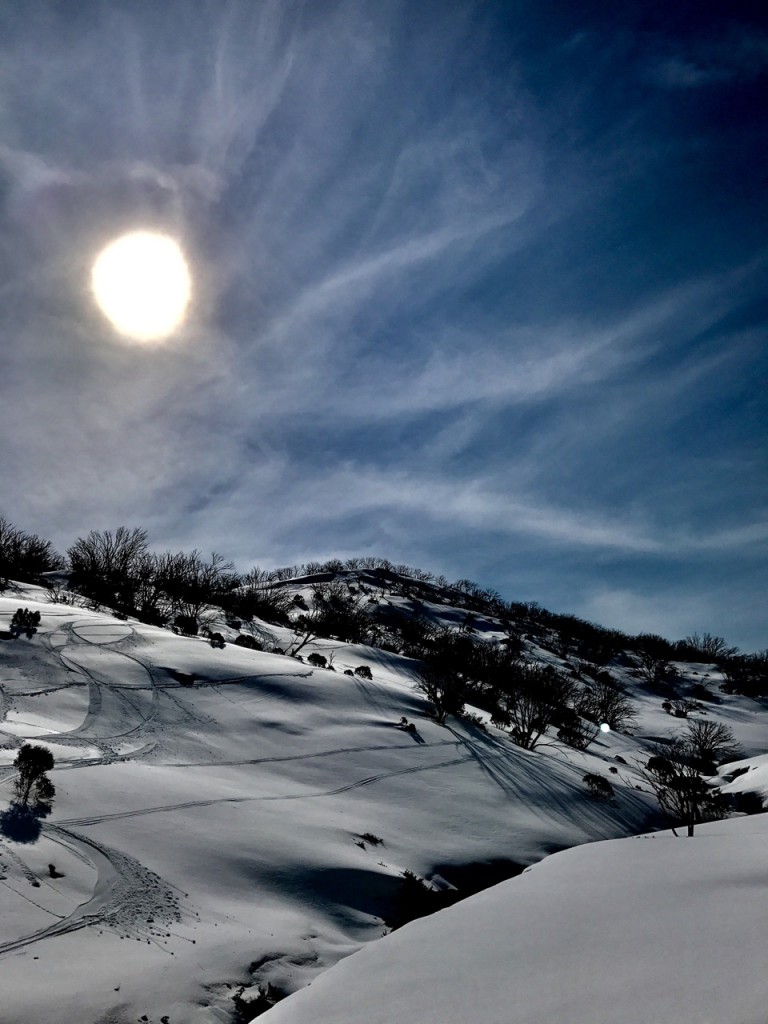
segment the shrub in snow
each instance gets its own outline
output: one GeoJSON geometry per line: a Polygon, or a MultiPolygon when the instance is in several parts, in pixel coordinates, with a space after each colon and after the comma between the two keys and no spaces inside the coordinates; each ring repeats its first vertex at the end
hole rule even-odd
{"type": "Polygon", "coordinates": [[[558,739],[577,750],[585,750],[596,737],[598,732],[598,725],[586,718],[582,717],[573,708],[563,708],[559,716],[562,724],[557,733],[558,739]]]}
{"type": "Polygon", "coordinates": [[[195,616],[180,614],[175,617],[174,622],[175,631],[187,636],[198,636],[198,622],[195,616]]]}
{"type": "Polygon", "coordinates": [[[211,647],[216,648],[223,649],[225,646],[225,642],[224,638],[221,633],[215,632],[211,634],[209,641],[211,647]]]}
{"type": "Polygon", "coordinates": [[[31,612],[28,608],[19,608],[13,615],[10,626],[10,631],[13,638],[17,639],[23,632],[30,640],[35,633],[40,622],[40,611],[31,612]]]}
{"type": "Polygon", "coordinates": [[[354,675],[353,671],[351,669],[347,669],[343,671],[346,676],[348,676],[353,677],[354,675]]]}
{"type": "Polygon", "coordinates": [[[761,793],[753,791],[747,791],[728,795],[727,800],[730,807],[735,812],[749,815],[762,813],[766,809],[763,800],[761,793]]]}
{"type": "Polygon", "coordinates": [[[354,671],[354,675],[360,678],[368,680],[372,680],[372,673],[370,668],[366,665],[359,665],[354,671]]]}
{"type": "Polygon", "coordinates": [[[487,733],[488,731],[484,720],[479,715],[472,713],[464,712],[462,716],[465,721],[473,725],[483,732],[487,733]]]}
{"type": "Polygon", "coordinates": [[[402,873],[403,880],[399,889],[396,909],[392,915],[385,919],[386,924],[395,929],[415,919],[431,914],[455,902],[460,897],[455,890],[436,891],[411,871],[407,870],[402,873]]]}
{"type": "Polygon", "coordinates": [[[768,649],[751,655],[740,655],[722,659],[720,666],[727,680],[719,687],[722,692],[729,693],[738,693],[755,699],[761,696],[768,696],[768,649]]]}
{"type": "Polygon", "coordinates": [[[721,703],[720,698],[710,690],[702,682],[697,682],[691,687],[690,694],[692,698],[698,701],[704,701],[708,703],[713,703],[717,704],[721,703]]]}
{"type": "Polygon", "coordinates": [[[240,634],[234,639],[234,644],[252,650],[264,650],[263,644],[258,641],[252,636],[245,634],[240,634]]]}
{"type": "Polygon", "coordinates": [[[690,711],[695,710],[695,706],[690,702],[683,699],[676,699],[671,702],[672,713],[676,717],[687,718],[690,711]]]}
{"type": "Polygon", "coordinates": [[[614,790],[609,781],[604,777],[596,773],[586,773],[583,778],[584,783],[588,786],[591,796],[597,799],[610,799],[614,794],[614,790]]]}
{"type": "Polygon", "coordinates": [[[327,659],[323,655],[313,651],[307,658],[307,663],[316,667],[323,668],[327,668],[327,659]]]}

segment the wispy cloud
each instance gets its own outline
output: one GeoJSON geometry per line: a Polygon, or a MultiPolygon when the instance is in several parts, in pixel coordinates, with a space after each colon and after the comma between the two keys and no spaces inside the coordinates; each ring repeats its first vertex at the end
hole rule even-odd
{"type": "Polygon", "coordinates": [[[766,427],[762,301],[765,266],[755,90],[765,67],[765,36],[738,22],[719,41],[709,28],[639,30],[630,16],[554,15],[543,32],[537,5],[440,4],[366,3],[361,0],[232,2],[191,11],[181,0],[154,6],[88,3],[69,13],[43,1],[0,16],[0,308],[3,319],[0,467],[5,514],[64,543],[83,530],[129,521],[147,526],[159,545],[223,547],[236,558],[280,561],[359,549],[508,581],[535,580],[539,600],[575,595],[592,614],[591,593],[637,593],[635,574],[663,589],[669,574],[702,570],[695,587],[742,586],[745,560],[764,559],[766,508],[760,450],[766,427]],[[139,221],[161,225],[182,237],[195,270],[196,310],[182,335],[162,348],[138,350],[113,338],[94,310],[86,287],[90,258],[106,237],[139,221]],[[738,119],[700,105],[708,89],[739,88],[738,119]],[[557,589],[568,562],[569,590],[557,589]]]}

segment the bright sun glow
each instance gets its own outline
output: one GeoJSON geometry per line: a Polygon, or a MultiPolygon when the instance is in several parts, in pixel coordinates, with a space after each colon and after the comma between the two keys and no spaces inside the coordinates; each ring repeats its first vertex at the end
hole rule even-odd
{"type": "Polygon", "coordinates": [[[119,333],[139,341],[161,340],[171,334],[182,324],[191,295],[191,281],[187,263],[177,242],[169,236],[145,231],[136,231],[121,236],[105,247],[97,257],[92,268],[91,285],[98,306],[119,333]]]}
{"type": "Polygon", "coordinates": [[[603,733],[607,733],[611,731],[610,729],[610,725],[609,724],[604,722],[600,725],[600,729],[603,733]]]}

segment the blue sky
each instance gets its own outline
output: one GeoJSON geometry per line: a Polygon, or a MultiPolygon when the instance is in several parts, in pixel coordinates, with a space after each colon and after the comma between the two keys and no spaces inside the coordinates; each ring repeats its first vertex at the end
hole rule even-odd
{"type": "Polygon", "coordinates": [[[720,633],[747,650],[765,647],[768,510],[766,459],[766,210],[768,34],[750,5],[525,3],[330,0],[216,3],[26,2],[0,9],[0,507],[12,521],[66,546],[93,527],[146,526],[155,546],[221,550],[242,568],[374,553],[610,625],[679,637],[694,630],[720,633]],[[98,246],[130,227],[168,230],[184,243],[194,275],[195,305],[182,333],[160,346],[120,341],[92,305],[87,278],[98,246]]]}

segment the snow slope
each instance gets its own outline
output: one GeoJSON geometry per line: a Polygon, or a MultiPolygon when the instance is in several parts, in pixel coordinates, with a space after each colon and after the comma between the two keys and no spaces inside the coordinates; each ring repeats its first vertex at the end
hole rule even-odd
{"type": "Polygon", "coordinates": [[[768,814],[703,825],[694,839],[675,837],[668,833],[597,843],[553,855],[519,876],[428,918],[414,922],[338,964],[306,989],[278,1005],[262,1018],[266,1024],[381,1024],[408,1020],[426,1024],[536,1024],[547,1021],[574,1024],[765,1024],[768,986],[764,957],[768,926],[767,876],[768,814]]]}
{"type": "MultiPolygon", "coordinates": [[[[230,1022],[238,988],[270,983],[283,993],[294,992],[361,946],[385,934],[405,869],[470,892],[562,848],[642,831],[659,818],[631,763],[641,752],[638,736],[603,735],[583,754],[551,739],[535,754],[518,748],[502,732],[452,718],[444,728],[429,719],[425,702],[413,690],[414,662],[383,651],[319,640],[305,650],[334,651],[337,672],[313,668],[297,660],[235,647],[213,650],[206,642],[79,607],[50,603],[39,588],[21,587],[0,597],[0,629],[20,604],[42,613],[41,629],[33,639],[0,639],[0,948],[1,1024],[34,1024],[47,1017],[74,1024],[125,1024],[145,1016],[154,1024],[230,1022]],[[3,812],[10,800],[15,750],[26,741],[44,742],[54,754],[57,798],[36,842],[24,842],[3,812]],[[605,804],[590,799],[581,779],[585,771],[607,772],[612,765],[616,800],[605,804]],[[372,682],[342,674],[362,663],[372,666],[372,682]],[[418,725],[414,736],[395,727],[403,714],[418,725]]],[[[765,728],[753,702],[729,697],[716,713],[732,725],[748,757],[765,750],[765,728]]],[[[677,725],[661,711],[658,699],[641,699],[640,733],[653,737],[677,725]]]]}

